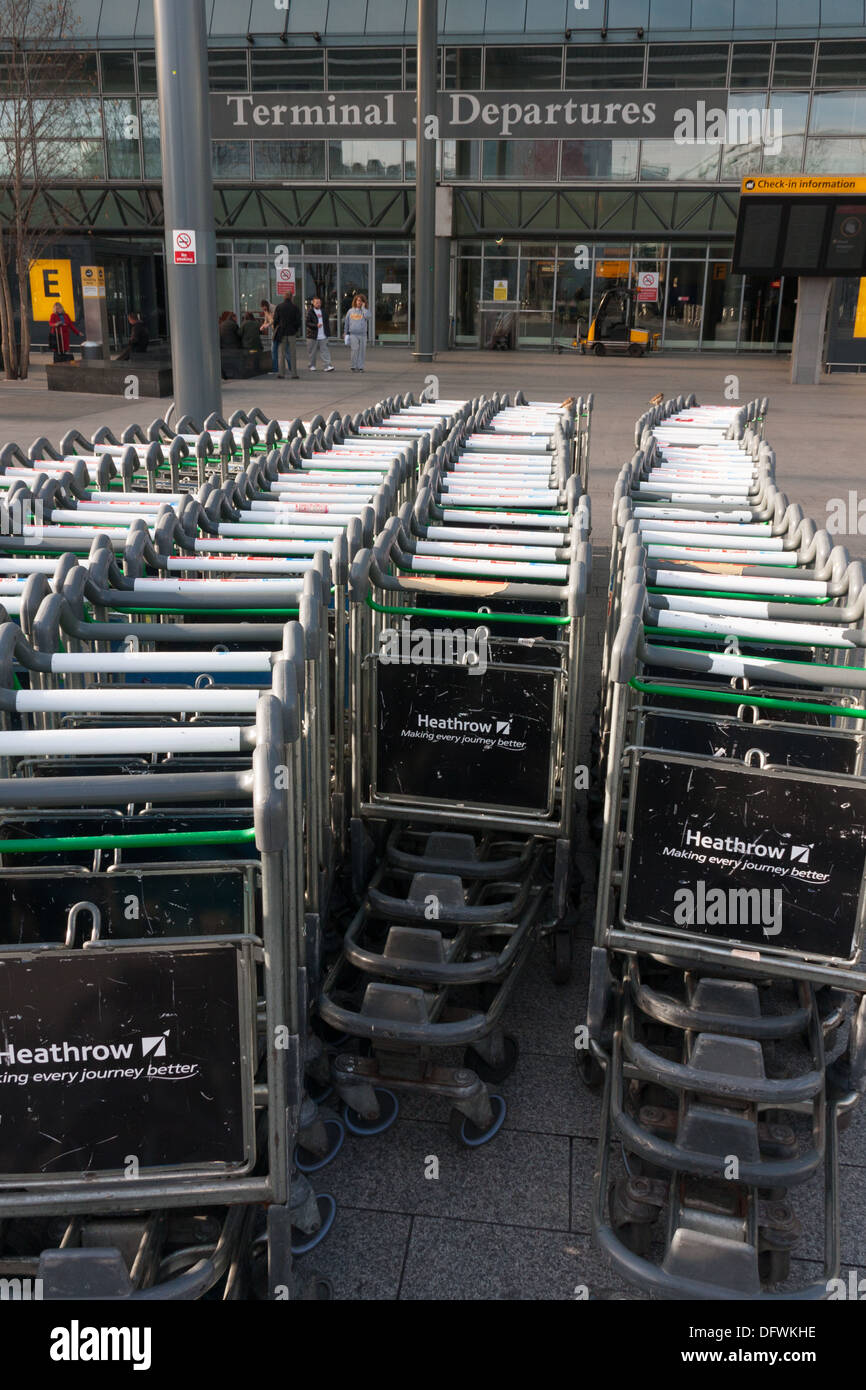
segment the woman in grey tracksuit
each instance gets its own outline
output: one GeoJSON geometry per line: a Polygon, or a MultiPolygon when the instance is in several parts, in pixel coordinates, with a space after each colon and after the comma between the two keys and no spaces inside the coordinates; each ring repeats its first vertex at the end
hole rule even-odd
{"type": "Polygon", "coordinates": [[[351,349],[351,371],[364,371],[370,311],[366,306],[363,295],[356,294],[344,320],[344,336],[351,349]]]}

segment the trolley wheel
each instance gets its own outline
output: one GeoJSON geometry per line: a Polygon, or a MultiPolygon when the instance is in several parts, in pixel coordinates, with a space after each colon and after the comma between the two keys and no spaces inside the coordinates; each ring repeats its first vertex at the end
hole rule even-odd
{"type": "Polygon", "coordinates": [[[295,1167],[301,1172],[310,1173],[317,1171],[330,1163],[340,1150],[345,1139],[345,1131],[343,1123],[337,1119],[329,1119],[324,1121],[330,1144],[327,1153],[321,1157],[299,1145],[295,1147],[294,1158],[295,1167]]]}
{"type": "Polygon", "coordinates": [[[565,985],[570,981],[572,973],[572,939],[570,930],[559,930],[553,931],[553,982],[557,985],[565,985]]]}
{"type": "Polygon", "coordinates": [[[606,352],[606,348],[604,342],[597,342],[593,344],[592,349],[593,355],[598,356],[603,356],[606,352]]]}
{"type": "Polygon", "coordinates": [[[575,1054],[578,1073],[583,1084],[591,1091],[599,1091],[604,1083],[604,1071],[598,1061],[588,1049],[581,1049],[575,1054]]]}
{"type": "Polygon", "coordinates": [[[503,1097],[495,1094],[490,1096],[493,1113],[492,1123],[487,1130],[481,1130],[458,1109],[452,1108],[449,1118],[448,1127],[450,1136],[467,1148],[481,1147],[495,1137],[503,1125],[507,1110],[506,1103],[503,1097]]]}
{"type": "Polygon", "coordinates": [[[464,1066],[474,1071],[484,1082],[501,1083],[512,1073],[518,1060],[519,1048],[517,1038],[506,1034],[503,1039],[505,1052],[502,1062],[490,1065],[471,1045],[466,1048],[463,1060],[464,1066]]]}
{"type": "Polygon", "coordinates": [[[644,349],[640,344],[634,343],[629,343],[627,350],[628,355],[634,357],[639,357],[644,355],[644,349]]]}
{"type": "Polygon", "coordinates": [[[791,1252],[787,1250],[765,1250],[759,1252],[758,1259],[759,1275],[762,1283],[775,1285],[783,1282],[789,1277],[791,1257],[791,1252]]]}
{"type": "Polygon", "coordinates": [[[375,1087],[375,1094],[380,1106],[380,1115],[370,1122],[344,1102],[343,1119],[346,1127],[354,1134],[366,1137],[383,1133],[395,1122],[399,1111],[399,1103],[396,1095],[391,1091],[382,1087],[375,1087]]]}
{"type": "Polygon", "coordinates": [[[611,1216],[611,1223],[618,1238],[627,1249],[636,1255],[644,1258],[649,1255],[652,1241],[652,1230],[653,1222],[624,1221],[617,1223],[612,1218],[615,1184],[611,1183],[608,1196],[608,1205],[611,1216]]]}
{"type": "Polygon", "coordinates": [[[317,1104],[321,1104],[329,1098],[333,1093],[333,1085],[329,1082],[321,1083],[312,1078],[306,1078],[306,1090],[309,1098],[317,1104]]]}
{"type": "Polygon", "coordinates": [[[329,1194],[317,1194],[316,1199],[322,1223],[318,1230],[309,1235],[294,1228],[296,1239],[291,1246],[291,1253],[296,1256],[306,1253],[316,1247],[325,1237],[329,1232],[334,1222],[336,1211],[336,1200],[329,1194]]]}

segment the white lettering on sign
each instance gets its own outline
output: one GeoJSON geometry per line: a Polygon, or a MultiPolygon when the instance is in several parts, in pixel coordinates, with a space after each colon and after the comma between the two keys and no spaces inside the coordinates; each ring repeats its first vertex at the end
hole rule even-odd
{"type": "Polygon", "coordinates": [[[196,234],[194,230],[177,229],[172,232],[174,260],[175,265],[195,265],[197,260],[196,245],[196,234]]]}

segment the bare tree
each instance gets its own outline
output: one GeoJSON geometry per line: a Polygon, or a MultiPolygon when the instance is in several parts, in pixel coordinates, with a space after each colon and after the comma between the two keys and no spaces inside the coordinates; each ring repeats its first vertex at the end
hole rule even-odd
{"type": "Polygon", "coordinates": [[[95,95],[95,81],[91,78],[87,55],[76,38],[77,23],[72,0],[0,0],[0,177],[4,191],[0,195],[0,328],[3,366],[7,379],[28,376],[31,335],[30,265],[53,236],[44,195],[47,188],[68,173],[67,154],[90,128],[90,103],[82,103],[89,88],[95,95]],[[12,284],[18,285],[18,314],[16,318],[12,284]]]}

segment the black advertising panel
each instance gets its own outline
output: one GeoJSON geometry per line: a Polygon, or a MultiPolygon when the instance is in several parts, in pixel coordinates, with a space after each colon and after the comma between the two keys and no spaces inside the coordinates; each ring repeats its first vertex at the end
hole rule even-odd
{"type": "Polygon", "coordinates": [[[745,274],[838,275],[860,276],[866,274],[866,179],[853,176],[801,176],[791,177],[757,176],[743,180],[733,259],[733,272],[745,274]]]}
{"type": "Polygon", "coordinates": [[[0,960],[0,1178],[45,1178],[65,1174],[127,1176],[213,1165],[241,1172],[247,1162],[238,951],[233,945],[216,947],[61,951],[0,960]]]}
{"type": "Polygon", "coordinates": [[[514,808],[542,814],[548,807],[552,741],[559,679],[552,670],[517,669],[490,664],[483,674],[471,674],[472,668],[441,664],[409,664],[378,662],[378,731],[376,753],[376,794],[463,804],[514,808]]]}
{"type": "Polygon", "coordinates": [[[628,869],[621,914],[625,921],[751,946],[844,959],[851,959],[866,855],[866,786],[823,782],[806,773],[800,776],[726,766],[720,761],[702,764],[674,761],[657,753],[641,755],[635,780],[628,869]],[[698,921],[685,927],[679,914],[684,889],[703,897],[720,888],[728,897],[732,890],[758,890],[758,902],[778,903],[778,915],[753,922],[732,913],[726,925],[698,921]]]}
{"type": "Polygon", "coordinates": [[[744,724],[728,719],[697,718],[660,711],[648,711],[644,718],[640,742],[645,746],[701,756],[730,758],[743,761],[749,754],[760,753],[769,764],[781,767],[796,767],[852,774],[855,770],[858,746],[858,735],[834,732],[821,733],[783,726],[779,727],[763,722],[744,724]]]}

